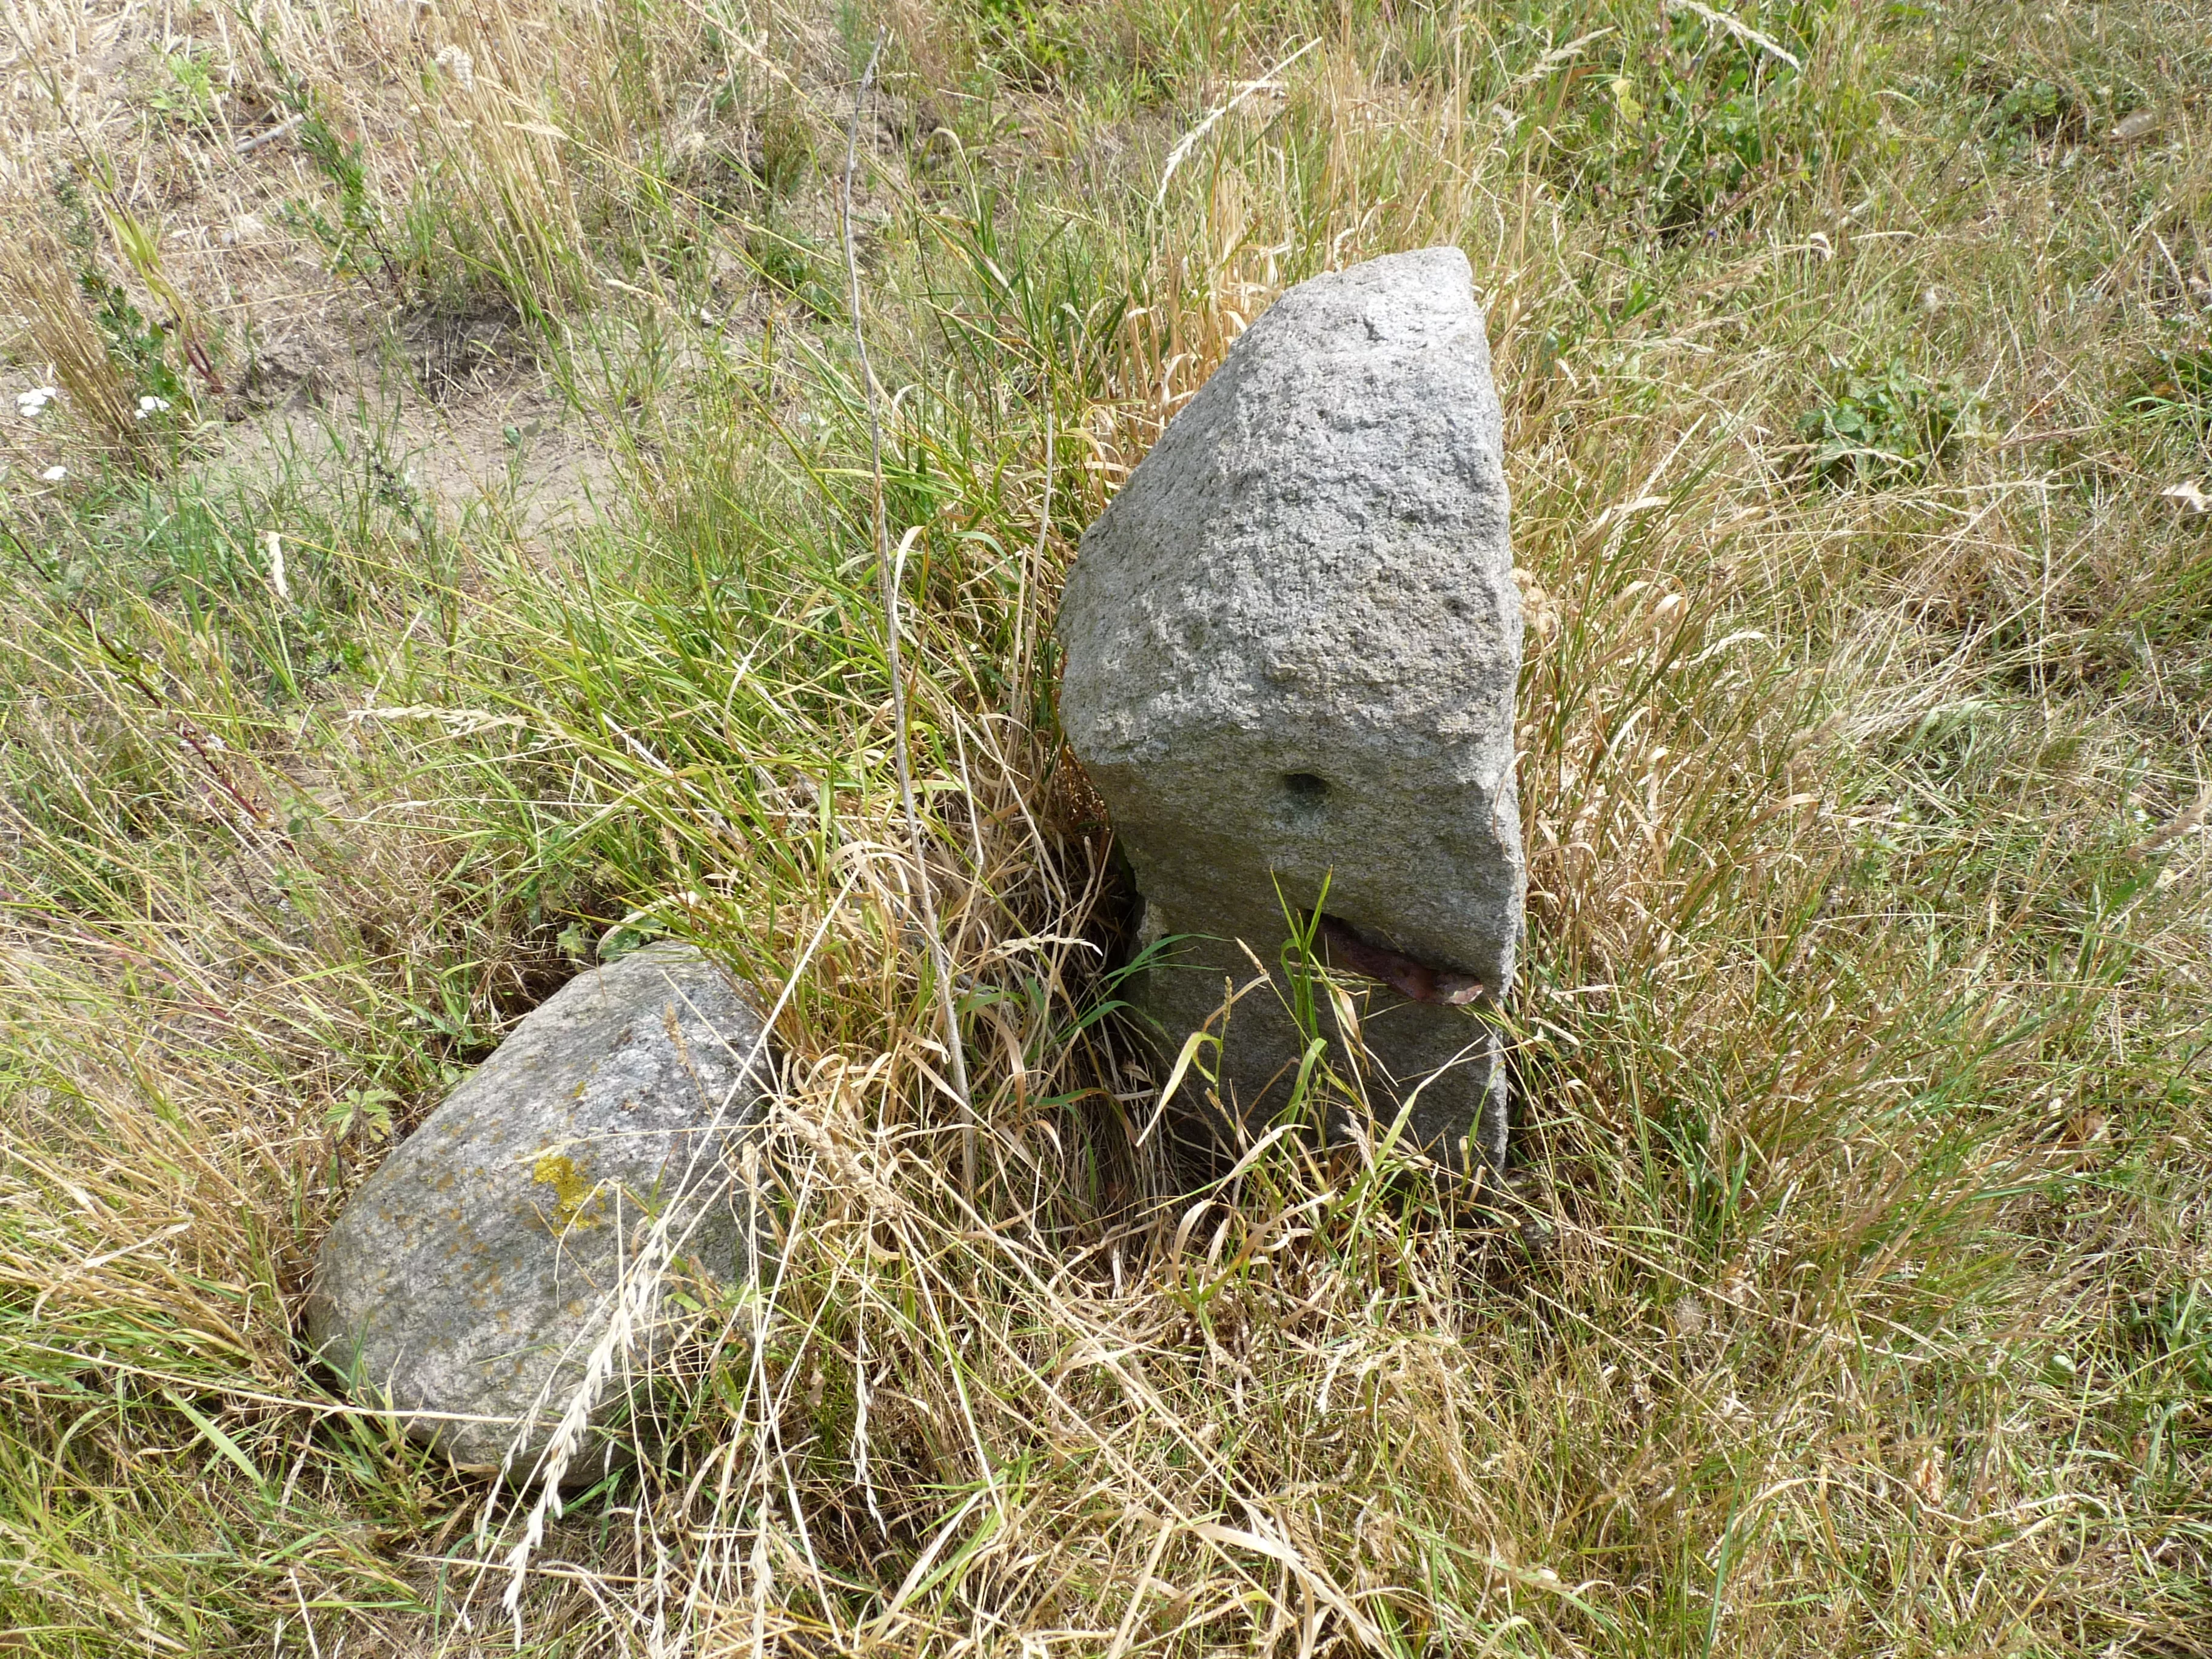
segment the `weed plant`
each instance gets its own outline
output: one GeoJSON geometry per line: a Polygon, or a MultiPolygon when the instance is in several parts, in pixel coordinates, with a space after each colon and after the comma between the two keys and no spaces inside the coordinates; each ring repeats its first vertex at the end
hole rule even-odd
{"type": "MultiPolygon", "coordinates": [[[[27,1654],[364,1654],[2172,1655],[2212,1648],[2212,1203],[2205,1170],[2212,539],[2165,490],[2211,479],[2202,349],[2212,317],[2211,50],[2197,13],[2166,3],[1711,5],[895,1],[878,8],[511,0],[460,8],[20,12],[1,284],[19,388],[59,387],[1,430],[0,1630],[27,1654]],[[1127,896],[1103,813],[1056,732],[1052,600],[1082,531],[1249,322],[1290,283],[1379,253],[1450,240],[1473,258],[1498,370],[1528,646],[1519,707],[1530,935],[1510,1025],[1516,1172],[1471,1191],[1377,1135],[1326,1148],[1295,1121],[1203,1152],[1115,1005],[1127,896]],[[651,936],[696,939],[781,1009],[775,1093],[755,1146],[774,1263],[659,1372],[616,1370],[636,1457],[571,1501],[459,1479],[305,1359],[295,1331],[315,1248],[349,1192],[520,1017],[571,975],[651,936]],[[475,490],[435,487],[414,406],[525,451],[517,390],[541,389],[607,469],[580,516],[533,519],[501,458],[475,490]],[[496,307],[507,380],[409,385],[407,340],[496,307]],[[358,395],[252,404],[287,321],[342,343],[358,395]],[[123,225],[77,246],[48,184],[64,166],[123,225]],[[172,381],[173,423],[143,441],[131,398],[172,381]],[[878,512],[900,603],[896,690],[878,566],[878,512]]],[[[1306,1075],[1316,1110],[1343,1109],[1357,1057],[1322,1048],[1306,1075]]],[[[1364,990],[1302,962],[1304,994],[1353,1009],[1364,990]]]]}

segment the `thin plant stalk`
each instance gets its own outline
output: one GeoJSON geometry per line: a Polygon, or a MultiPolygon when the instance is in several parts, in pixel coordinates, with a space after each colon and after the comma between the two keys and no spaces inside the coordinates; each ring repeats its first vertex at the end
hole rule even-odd
{"type": "Polygon", "coordinates": [[[880,58],[885,35],[880,29],[854,95],[839,204],[853,336],[860,363],[870,441],[872,527],[884,608],[886,654],[892,702],[894,758],[902,811],[913,850],[916,896],[939,994],[940,1018],[952,1086],[961,1112],[963,1188],[972,1202],[977,1186],[978,1133],[956,1005],[951,961],[939,927],[925,836],[915,803],[910,766],[905,675],[900,636],[900,585],[889,540],[878,386],[865,337],[852,213],[860,120],[880,58]]]}

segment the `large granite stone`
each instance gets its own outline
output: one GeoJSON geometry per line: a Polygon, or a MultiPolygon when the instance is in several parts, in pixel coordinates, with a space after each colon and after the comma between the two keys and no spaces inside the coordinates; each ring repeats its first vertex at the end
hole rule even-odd
{"type": "MultiPolygon", "coordinates": [[[[323,1243],[307,1313],[309,1343],[362,1401],[390,1408],[465,1469],[499,1469],[514,1448],[514,1472],[528,1474],[607,1326],[611,1295],[654,1218],[675,1206],[679,1244],[629,1367],[665,1352],[683,1317],[666,1292],[683,1288],[695,1304],[747,1273],[751,1214],[737,1173],[737,1152],[769,1072],[764,1053],[751,1067],[763,1024],[723,971],[687,945],[659,943],[579,976],[529,1016],[359,1189],[323,1243]]],[[[621,1404],[621,1370],[602,1395],[596,1423],[621,1404]]]]}
{"type": "MultiPolygon", "coordinates": [[[[1223,1002],[1224,981],[1255,977],[1241,939],[1276,975],[1236,1005],[1220,1058],[1224,1103],[1246,1119],[1284,1101],[1302,1048],[1291,980],[1278,968],[1290,915],[1322,908],[1322,956],[1366,990],[1363,1024],[1374,1106],[1387,1117],[1412,1097],[1412,1137],[1453,1157],[1468,1139],[1493,1164],[1504,1156],[1504,1082],[1496,1038],[1477,1011],[1510,989],[1522,923],[1523,876],[1513,772],[1515,699],[1522,632],[1510,549],[1500,413],[1466,257],[1444,247],[1377,259],[1293,288],[1243,336],[1085,536],[1061,603],[1062,725],[1109,810],[1145,901],[1144,942],[1194,934],[1169,965],[1133,975],[1127,992],[1170,1053],[1223,1002]]],[[[1320,1034],[1341,1038],[1324,996],[1320,1034]]]]}

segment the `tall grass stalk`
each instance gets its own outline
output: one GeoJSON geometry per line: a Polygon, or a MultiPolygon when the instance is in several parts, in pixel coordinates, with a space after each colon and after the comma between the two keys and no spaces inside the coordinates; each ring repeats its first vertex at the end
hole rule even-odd
{"type": "Polygon", "coordinates": [[[908,744],[906,677],[900,645],[900,599],[905,551],[914,535],[910,531],[895,556],[890,545],[886,514],[879,387],[868,352],[852,216],[860,124],[882,54],[884,34],[879,30],[855,89],[840,198],[840,216],[853,337],[866,412],[869,447],[871,528],[883,596],[884,655],[889,676],[894,763],[902,808],[913,851],[913,882],[921,932],[931,950],[951,1090],[962,1118],[961,1158],[963,1188],[972,1197],[977,1188],[977,1138],[963,1037],[955,1002],[951,964],[940,930],[922,826],[915,808],[908,744]]]}

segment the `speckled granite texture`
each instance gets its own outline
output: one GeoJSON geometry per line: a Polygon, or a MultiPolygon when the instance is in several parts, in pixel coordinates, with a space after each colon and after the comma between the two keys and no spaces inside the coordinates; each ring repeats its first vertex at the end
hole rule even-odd
{"type": "MultiPolygon", "coordinates": [[[[769,1073],[760,1018],[723,971],[688,946],[662,942],[578,976],[530,1016],[360,1188],[323,1243],[307,1316],[310,1344],[362,1401],[387,1406],[465,1469],[496,1470],[516,1446],[515,1471],[526,1474],[581,1376],[590,1350],[606,1328],[609,1297],[654,1218],[676,1206],[676,1258],[629,1365],[665,1352],[677,1322],[666,1290],[688,1285],[695,1304],[750,1272],[751,1217],[735,1156],[769,1073]]],[[[618,1407],[623,1393],[618,1373],[595,1419],[618,1407]]]]}

